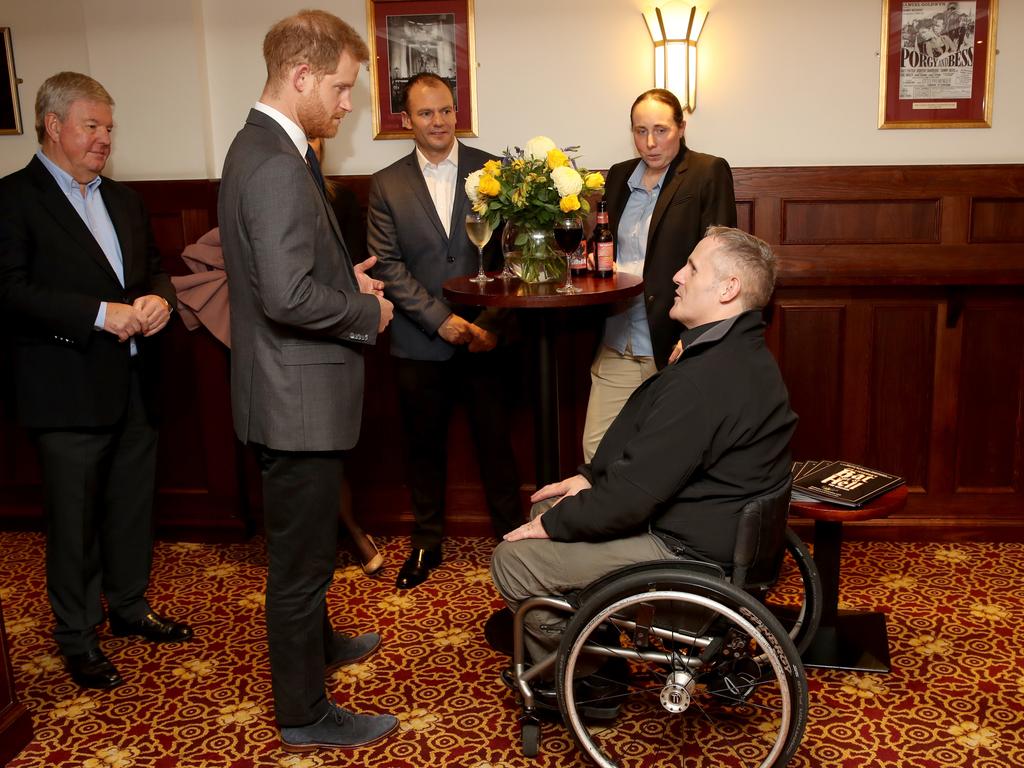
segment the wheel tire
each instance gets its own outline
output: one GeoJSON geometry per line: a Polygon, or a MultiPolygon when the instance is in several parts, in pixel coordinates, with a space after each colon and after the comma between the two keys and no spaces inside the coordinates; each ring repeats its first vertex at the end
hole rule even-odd
{"type": "MultiPolygon", "coordinates": [[[[708,759],[717,760],[711,740],[720,736],[725,750],[733,750],[738,743],[755,745],[739,752],[757,768],[785,765],[799,747],[805,729],[808,706],[806,677],[797,650],[785,629],[758,600],[721,579],[661,564],[648,570],[630,573],[595,591],[572,617],[562,637],[556,668],[556,687],[562,716],[579,748],[599,766],[639,766],[679,759],[680,750],[697,744],[711,752],[708,759]],[[615,697],[627,723],[616,722],[616,728],[590,728],[585,722],[589,708],[602,699],[577,699],[575,677],[582,657],[593,667],[591,637],[607,637],[607,627],[613,616],[620,626],[634,620],[633,635],[621,631],[618,642],[642,642],[626,651],[639,675],[649,675],[656,683],[630,685],[623,696],[615,697]],[[748,657],[763,670],[761,681],[749,689],[768,704],[747,701],[750,692],[730,696],[734,688],[718,687],[728,676],[712,651],[706,664],[700,663],[692,649],[717,638],[719,631],[723,638],[737,637],[755,650],[748,657]],[[670,710],[665,704],[667,686],[657,681],[687,673],[687,668],[697,669],[684,710],[670,710]],[[658,738],[672,739],[689,727],[712,732],[687,743],[656,744],[658,738]],[[682,655],[680,637],[688,633],[700,637],[682,655]],[[737,713],[750,714],[755,722],[745,728],[737,725],[737,713]],[[666,726],[647,725],[660,717],[684,718],[666,726]],[[652,649],[667,664],[662,666],[641,655],[652,649]],[[674,633],[666,639],[647,627],[668,628],[674,633]],[[700,711],[685,712],[689,705],[700,711]],[[720,715],[717,722],[708,713],[720,715]],[[743,738],[736,739],[737,726],[743,738]],[[702,627],[691,632],[691,624],[702,627]],[[770,730],[766,739],[764,722],[770,730]]],[[[596,639],[598,646],[608,641],[596,639]]]]}

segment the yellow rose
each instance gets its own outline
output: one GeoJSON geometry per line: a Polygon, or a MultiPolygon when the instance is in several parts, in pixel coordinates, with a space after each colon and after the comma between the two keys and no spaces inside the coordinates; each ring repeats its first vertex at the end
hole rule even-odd
{"type": "Polygon", "coordinates": [[[500,193],[501,187],[499,182],[492,176],[485,174],[481,176],[479,184],[479,193],[491,197],[495,197],[500,193]]]}
{"type": "Polygon", "coordinates": [[[472,209],[477,213],[481,215],[485,214],[488,209],[488,204],[484,201],[480,201],[473,204],[472,209]]]}
{"type": "Polygon", "coordinates": [[[501,168],[501,162],[497,160],[488,160],[483,167],[484,172],[496,178],[500,176],[501,168]]]}
{"type": "Polygon", "coordinates": [[[581,206],[577,195],[573,194],[560,198],[560,209],[565,213],[569,213],[578,210],[581,206]]]}
{"type": "Polygon", "coordinates": [[[605,184],[605,180],[602,174],[597,172],[589,173],[585,178],[585,184],[586,188],[592,190],[602,188],[605,184]]]}
{"type": "Polygon", "coordinates": [[[522,158],[518,158],[513,160],[512,167],[516,169],[522,169],[525,164],[525,160],[522,158]]]}
{"type": "Polygon", "coordinates": [[[567,156],[560,150],[556,148],[549,151],[547,154],[546,160],[548,168],[552,170],[556,168],[568,165],[569,162],[567,156]]]}

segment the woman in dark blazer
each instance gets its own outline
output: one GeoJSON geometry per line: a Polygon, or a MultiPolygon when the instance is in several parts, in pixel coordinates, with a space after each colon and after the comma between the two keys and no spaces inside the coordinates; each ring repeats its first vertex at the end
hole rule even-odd
{"type": "Polygon", "coordinates": [[[684,137],[685,119],[682,107],[675,95],[665,89],[652,89],[639,95],[631,107],[631,130],[639,157],[613,165],[607,174],[606,193],[610,226],[616,240],[618,270],[643,276],[645,291],[607,318],[602,341],[591,370],[592,386],[583,437],[584,460],[589,461],[609,424],[636,387],[666,363],[683,327],[668,317],[674,295],[673,278],[710,225],[736,226],[736,211],[731,172],[725,159],[687,149],[684,137]]]}

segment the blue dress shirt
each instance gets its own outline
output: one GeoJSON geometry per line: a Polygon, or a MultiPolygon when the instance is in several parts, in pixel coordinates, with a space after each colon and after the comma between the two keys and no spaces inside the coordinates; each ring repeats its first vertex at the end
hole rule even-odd
{"type": "MultiPolygon", "coordinates": [[[[84,222],[105,255],[123,288],[125,283],[122,253],[117,235],[99,190],[102,179],[99,175],[86,185],[84,195],[81,186],[74,178],[45,155],[41,149],[36,149],[36,156],[48,170],[74,209],[84,222]]],[[[101,302],[93,325],[98,331],[103,329],[108,302],[101,302]]],[[[131,355],[136,353],[135,341],[131,340],[131,355]]]]}
{"type": "MultiPolygon", "coordinates": [[[[664,171],[650,191],[641,183],[647,166],[641,159],[627,181],[630,193],[620,219],[616,238],[618,271],[642,276],[651,220],[665,177],[664,171]]],[[[607,318],[603,343],[622,354],[637,356],[654,356],[643,293],[629,301],[624,310],[607,318]]]]}

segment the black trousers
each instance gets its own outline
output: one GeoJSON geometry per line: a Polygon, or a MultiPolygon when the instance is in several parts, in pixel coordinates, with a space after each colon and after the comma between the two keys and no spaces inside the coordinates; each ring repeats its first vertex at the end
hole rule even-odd
{"type": "Polygon", "coordinates": [[[326,596],[333,577],[338,523],[338,508],[343,472],[342,454],[338,452],[284,452],[256,445],[261,466],[268,563],[266,598],[266,621],[276,720],[280,727],[301,726],[317,721],[328,709],[325,687],[325,668],[333,634],[328,616],[326,596]]]}
{"type": "Polygon", "coordinates": [[[110,428],[82,430],[39,430],[32,433],[42,466],[47,528],[47,592],[56,622],[54,638],[63,654],[79,654],[98,647],[95,626],[105,620],[100,596],[105,596],[110,611],[130,621],[141,618],[150,609],[145,597],[152,560],[153,526],[152,517],[158,432],[149,421],[144,407],[137,373],[133,371],[127,408],[121,420],[110,428]]]}
{"type": "Polygon", "coordinates": [[[498,538],[521,524],[524,519],[519,495],[520,481],[511,445],[507,403],[504,394],[508,379],[502,376],[506,362],[503,350],[473,354],[460,347],[449,361],[421,361],[395,358],[402,423],[405,434],[405,458],[406,480],[410,489],[415,520],[411,543],[413,548],[432,548],[440,545],[443,536],[447,463],[448,426],[454,405],[461,402],[466,408],[486,499],[495,534],[498,538]]]}

